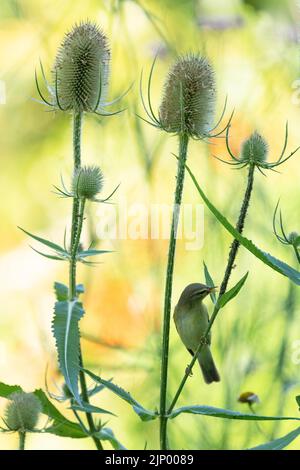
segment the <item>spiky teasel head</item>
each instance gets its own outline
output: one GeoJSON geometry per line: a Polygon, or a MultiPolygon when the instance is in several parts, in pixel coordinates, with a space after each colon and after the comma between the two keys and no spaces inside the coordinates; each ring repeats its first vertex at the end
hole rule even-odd
{"type": "Polygon", "coordinates": [[[242,144],[240,160],[242,162],[248,162],[259,163],[257,164],[263,163],[267,160],[268,150],[268,144],[264,138],[256,131],[247,139],[242,144]]]}
{"type": "Polygon", "coordinates": [[[103,174],[99,167],[93,166],[85,166],[75,171],[73,178],[72,185],[72,191],[74,195],[80,198],[93,200],[99,192],[100,193],[103,187],[103,174]]]}
{"type": "Polygon", "coordinates": [[[23,431],[33,431],[37,423],[40,414],[42,410],[41,404],[38,398],[32,393],[19,392],[15,392],[8,397],[9,401],[10,400],[5,410],[5,421],[7,425],[9,430],[16,431],[22,430],[23,431]]]}
{"type": "Polygon", "coordinates": [[[298,232],[294,231],[288,235],[288,241],[289,241],[291,245],[295,246],[296,248],[300,246],[300,236],[298,232]]]}
{"type": "Polygon", "coordinates": [[[240,156],[235,156],[230,147],[229,140],[229,132],[230,126],[227,127],[226,134],[226,144],[227,150],[232,160],[227,161],[217,157],[221,161],[237,168],[242,168],[248,166],[255,167],[264,175],[263,169],[268,170],[273,170],[287,161],[298,151],[300,147],[298,147],[289,155],[285,157],[285,153],[288,141],[288,126],[286,123],[285,139],[281,153],[276,161],[272,162],[267,161],[269,147],[267,141],[255,130],[243,143],[241,149],[240,156]]]}
{"type": "Polygon", "coordinates": [[[74,26],[72,30],[66,34],[57,54],[53,70],[54,79],[55,83],[54,104],[63,110],[70,110],[90,112],[97,110],[98,106],[103,102],[107,93],[109,70],[110,52],[107,39],[98,26],[90,22],[84,22],[74,26]]]}
{"type": "Polygon", "coordinates": [[[162,128],[168,132],[175,133],[185,133],[192,137],[200,138],[208,134],[211,128],[214,115],[216,96],[216,91],[214,71],[206,58],[196,55],[189,55],[179,57],[169,71],[164,87],[163,97],[161,103],[159,111],[159,117],[162,128]]]}

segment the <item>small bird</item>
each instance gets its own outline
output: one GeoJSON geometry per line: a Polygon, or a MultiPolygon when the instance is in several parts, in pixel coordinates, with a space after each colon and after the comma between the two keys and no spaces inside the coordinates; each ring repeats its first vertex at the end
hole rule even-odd
{"type": "MultiPolygon", "coordinates": [[[[183,343],[192,356],[202,340],[209,323],[209,318],[207,309],[202,300],[210,293],[216,289],[216,287],[210,287],[206,285],[198,283],[194,283],[187,286],[183,291],[175,308],[173,317],[177,331],[183,343]]],[[[210,332],[206,342],[198,355],[198,360],[204,379],[207,384],[220,381],[220,377],[216,367],[210,350],[211,338],[210,332]]]]}

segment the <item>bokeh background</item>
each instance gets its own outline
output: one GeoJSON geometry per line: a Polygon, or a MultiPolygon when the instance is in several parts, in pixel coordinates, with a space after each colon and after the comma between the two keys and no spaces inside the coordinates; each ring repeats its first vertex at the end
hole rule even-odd
{"type": "MultiPolygon", "coordinates": [[[[83,143],[83,162],[99,164],[105,175],[105,190],[107,194],[120,182],[120,188],[114,199],[118,208],[124,203],[172,203],[175,180],[176,162],[172,154],[177,148],[176,138],[157,131],[136,117],[135,112],[142,113],[138,79],[143,68],[146,75],[156,54],[158,58],[153,81],[152,95],[154,108],[158,107],[165,75],[176,53],[199,51],[208,55],[216,70],[219,114],[228,95],[228,114],[235,107],[231,130],[232,149],[238,153],[242,141],[256,128],[269,142],[269,158],[273,161],[281,153],[285,124],[289,120],[289,152],[299,145],[299,47],[297,40],[298,5],[295,1],[255,0],[88,0],[84,2],[67,0],[2,0],[0,7],[0,78],[6,87],[6,103],[0,105],[1,172],[0,237],[0,379],[6,383],[19,384],[27,391],[44,386],[46,365],[48,386],[53,393],[60,394],[62,379],[58,372],[51,323],[54,298],[53,281],[67,282],[67,266],[41,257],[29,248],[31,242],[16,226],[60,242],[70,221],[70,201],[57,198],[51,191],[62,175],[68,181],[72,166],[70,116],[49,112],[31,98],[38,98],[35,86],[34,71],[41,61],[49,74],[61,37],[74,23],[87,18],[100,24],[109,37],[112,51],[111,98],[135,83],[125,100],[127,111],[120,115],[102,120],[88,115],[85,120],[83,143]]],[[[299,290],[241,248],[231,282],[235,282],[249,269],[249,278],[240,295],[222,311],[213,328],[213,349],[222,377],[222,383],[206,386],[196,368],[183,393],[178,404],[204,404],[244,411],[248,407],[236,401],[240,393],[251,390],[261,398],[254,410],[261,414],[298,415],[295,395],[300,394],[300,357],[299,353],[300,325],[299,290]]],[[[96,268],[80,268],[79,279],[87,285],[84,299],[86,314],[82,322],[83,346],[86,365],[127,389],[147,408],[157,408],[159,400],[160,327],[167,248],[166,240],[129,240],[101,241],[96,237],[99,246],[114,249],[96,268]]],[[[245,233],[264,249],[296,266],[292,250],[279,244],[272,232],[272,215],[279,197],[287,232],[299,229],[299,159],[297,155],[280,168],[280,173],[269,172],[266,178],[258,173],[245,233]]],[[[251,423],[182,415],[168,425],[172,447],[180,449],[237,449],[257,445],[297,427],[290,423],[251,423]]],[[[190,146],[189,163],[207,194],[232,222],[236,220],[246,180],[246,170],[235,171],[213,158],[213,153],[227,159],[223,140],[219,139],[210,145],[193,141],[190,146]]],[[[185,284],[203,280],[203,259],[207,263],[216,284],[221,282],[231,239],[209,212],[205,210],[203,249],[187,252],[184,240],[179,241],[175,269],[173,306],[185,284]]],[[[109,425],[127,449],[158,448],[158,422],[142,423],[129,407],[111,394],[103,391],[93,402],[115,412],[119,417],[110,419],[109,425]]],[[[173,395],[190,359],[172,325],[169,394],[173,395]]],[[[92,449],[90,440],[64,439],[36,433],[28,438],[28,449],[92,449]]],[[[95,237],[99,215],[96,207],[92,207],[85,228],[85,242],[95,237]]],[[[185,203],[201,203],[191,181],[187,176],[184,197],[185,203]]],[[[13,449],[17,443],[14,435],[0,434],[0,449],[13,449]]],[[[299,449],[299,441],[288,448],[299,449]]]]}

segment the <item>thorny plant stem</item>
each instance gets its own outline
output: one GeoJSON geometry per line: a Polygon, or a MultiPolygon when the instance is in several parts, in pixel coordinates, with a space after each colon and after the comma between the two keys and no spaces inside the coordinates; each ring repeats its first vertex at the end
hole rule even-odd
{"type": "MultiPolygon", "coordinates": [[[[78,198],[75,193],[73,200],[73,202],[71,236],[70,250],[71,254],[69,270],[69,300],[73,301],[77,298],[76,285],[76,275],[77,257],[81,234],[84,215],[85,200],[78,198]]],[[[80,169],[81,165],[81,143],[82,113],[74,112],[73,119],[73,147],[74,171],[80,169]]],[[[96,431],[94,421],[91,413],[86,412],[86,416],[90,432],[97,449],[102,450],[103,448],[100,440],[93,435],[96,431]]],[[[82,398],[85,403],[89,403],[88,392],[85,377],[83,370],[80,370],[79,374],[82,398]]],[[[80,365],[83,369],[83,362],[81,348],[80,346],[79,356],[80,354],[80,365]]]]}
{"type": "MultiPolygon", "coordinates": [[[[216,318],[220,310],[218,306],[218,301],[220,298],[226,291],[230,276],[233,268],[240,243],[235,238],[229,252],[228,260],[223,280],[220,287],[217,301],[207,328],[201,342],[196,350],[193,358],[188,367],[169,408],[167,414],[170,414],[174,408],[183,389],[188,378],[197,359],[199,352],[201,351],[216,318]]],[[[253,163],[250,163],[248,173],[247,185],[237,224],[236,229],[239,233],[243,232],[244,225],[250,201],[253,186],[255,166],[253,163]]]]}
{"type": "Polygon", "coordinates": [[[24,431],[19,431],[19,450],[25,450],[25,444],[26,436],[26,432],[24,431]]]}
{"type": "Polygon", "coordinates": [[[179,135],[179,150],[177,176],[173,211],[168,256],[165,289],[164,305],[163,328],[162,349],[161,368],[160,406],[160,445],[162,450],[167,450],[167,426],[166,407],[167,391],[168,369],[169,347],[170,318],[171,308],[172,289],[174,265],[174,261],[176,246],[176,241],[178,226],[179,216],[183,190],[185,170],[185,166],[187,157],[188,135],[183,133],[179,135]]]}

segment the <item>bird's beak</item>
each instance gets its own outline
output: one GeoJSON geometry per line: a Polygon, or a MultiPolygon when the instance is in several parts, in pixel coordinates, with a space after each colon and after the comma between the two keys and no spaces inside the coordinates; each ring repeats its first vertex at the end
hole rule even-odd
{"type": "Polygon", "coordinates": [[[214,292],[218,289],[218,286],[211,286],[213,287],[209,287],[208,291],[209,293],[214,292]]]}

